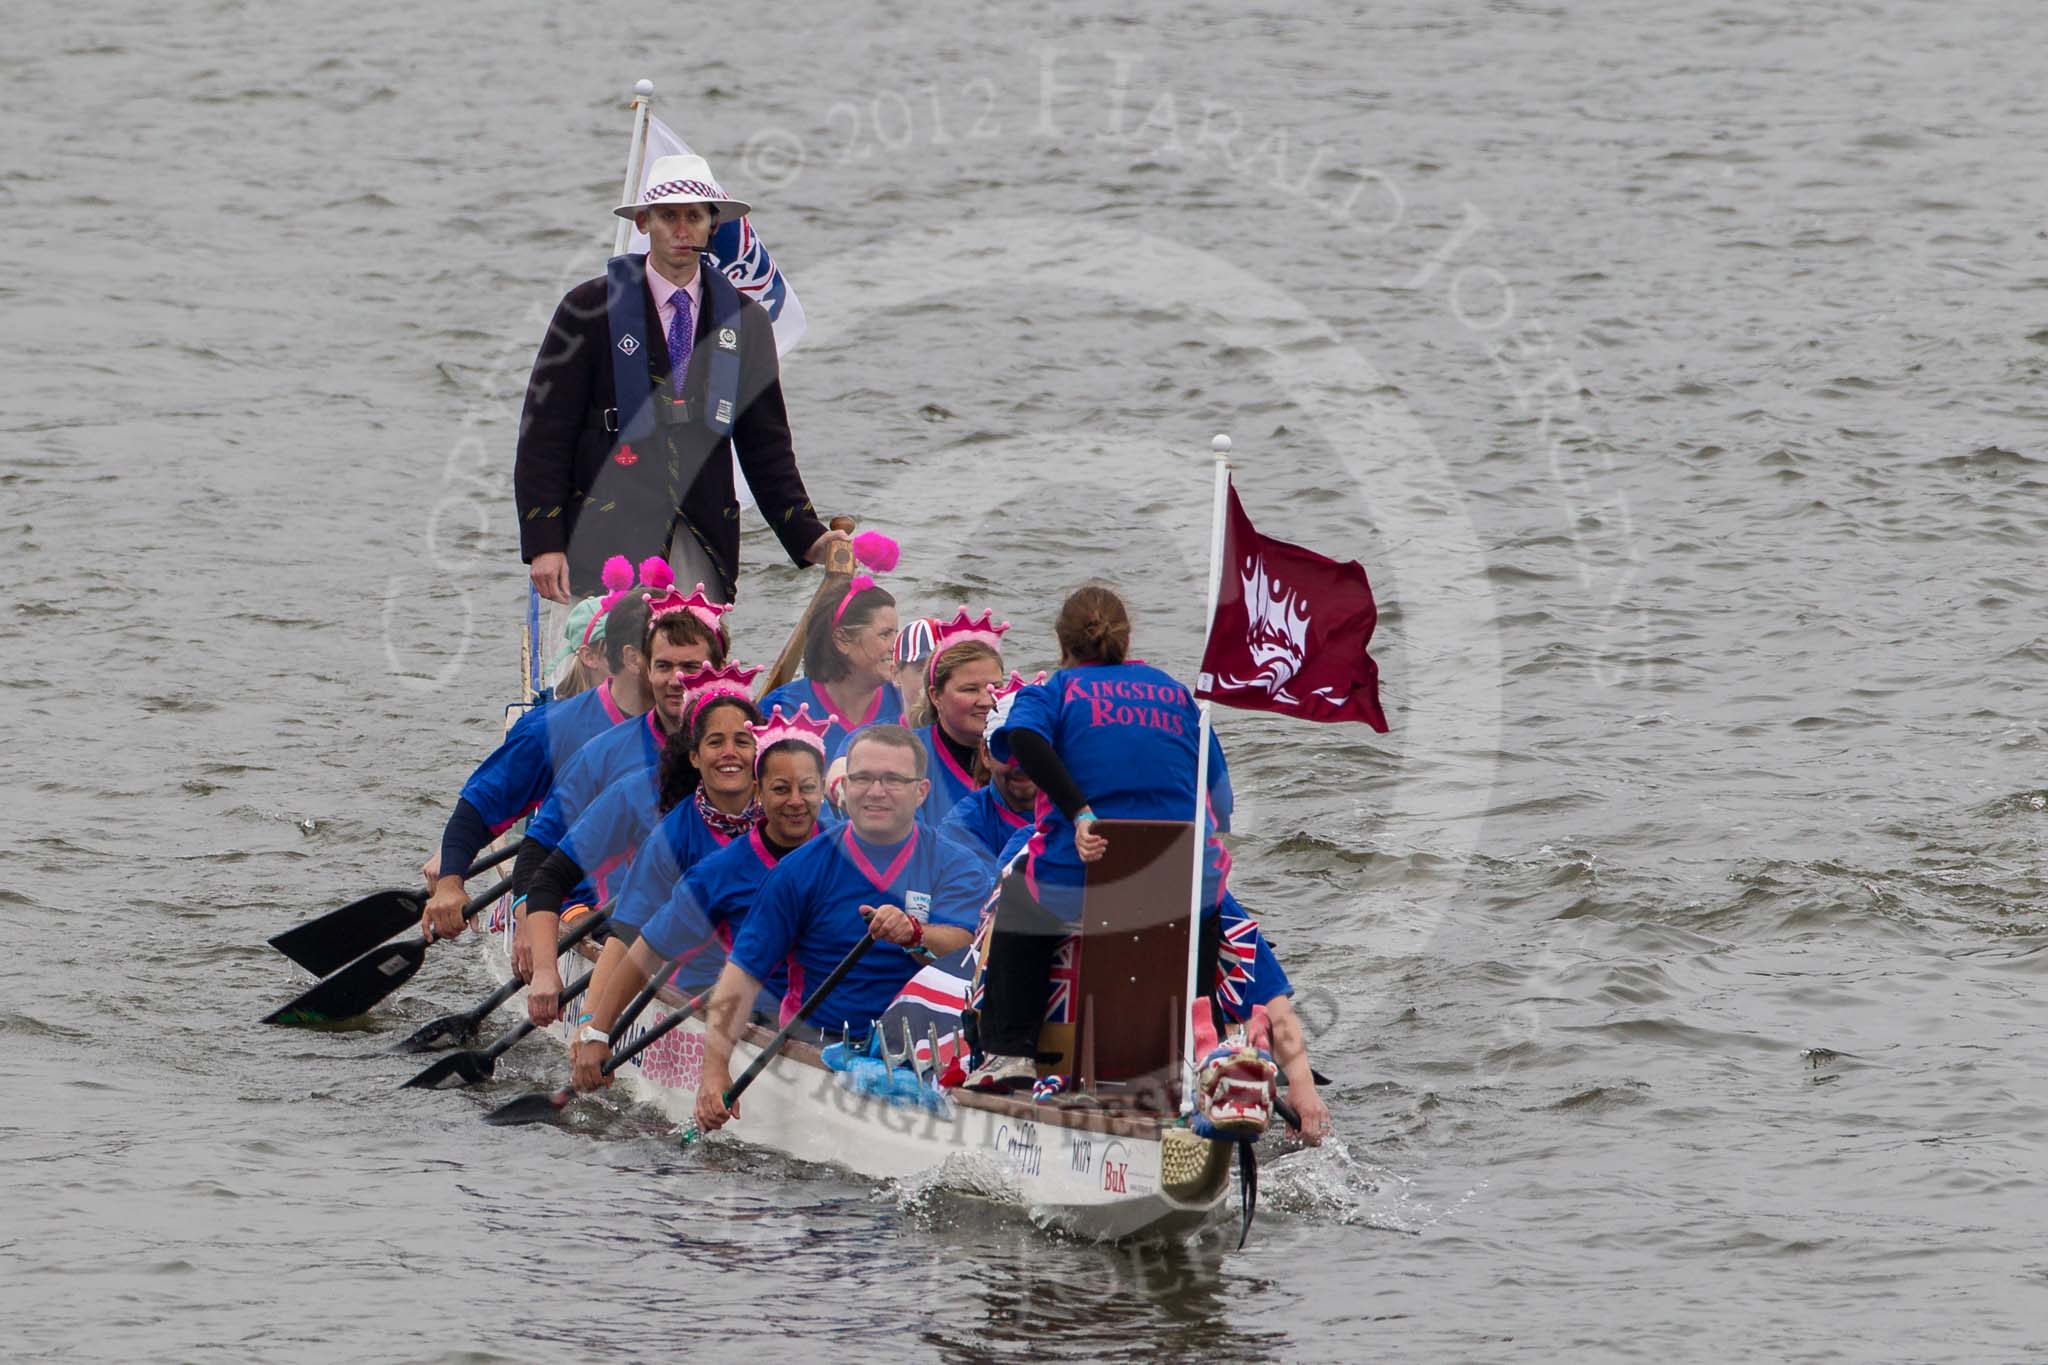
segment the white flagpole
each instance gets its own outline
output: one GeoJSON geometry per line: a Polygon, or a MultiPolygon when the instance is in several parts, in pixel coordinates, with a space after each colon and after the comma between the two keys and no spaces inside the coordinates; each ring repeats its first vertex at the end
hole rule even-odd
{"type": "MultiPolygon", "coordinates": [[[[1194,1049],[1193,1006],[1198,997],[1203,878],[1206,848],[1205,835],[1212,703],[1205,699],[1198,701],[1198,754],[1193,818],[1194,844],[1185,996],[1186,1016],[1183,1020],[1183,1113],[1192,1112],[1196,1077],[1194,1049]]],[[[1220,433],[1212,439],[1214,481],[1202,650],[1197,659],[1197,671],[1205,654],[1219,596],[1229,476],[1230,437],[1220,433]]]]}
{"type": "MultiPolygon", "coordinates": [[[[640,196],[649,113],[653,98],[654,86],[651,80],[642,79],[636,83],[629,106],[636,111],[620,204],[636,203],[640,196]]],[[[612,254],[616,256],[626,253],[634,227],[632,221],[622,218],[617,220],[612,254]]]]}

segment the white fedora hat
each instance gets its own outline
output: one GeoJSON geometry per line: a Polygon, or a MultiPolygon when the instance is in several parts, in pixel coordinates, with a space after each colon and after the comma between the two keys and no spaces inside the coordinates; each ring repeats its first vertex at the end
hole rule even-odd
{"type": "Polygon", "coordinates": [[[647,186],[638,202],[625,204],[614,210],[615,215],[630,220],[658,204],[704,203],[716,207],[721,220],[738,218],[750,213],[750,205],[727,195],[715,180],[705,159],[695,155],[671,155],[657,158],[649,174],[647,186]]]}

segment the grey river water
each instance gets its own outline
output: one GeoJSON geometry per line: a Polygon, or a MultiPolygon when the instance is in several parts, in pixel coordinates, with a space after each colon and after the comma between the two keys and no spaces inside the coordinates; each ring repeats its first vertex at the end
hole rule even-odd
{"type": "MultiPolygon", "coordinates": [[[[1222,6],[753,9],[79,2],[11,6],[0,51],[0,433],[0,802],[0,1356],[28,1360],[996,1359],[2023,1360],[2048,1356],[2048,1084],[2034,1046],[2048,961],[2043,875],[2048,228],[2042,10],[2028,0],[1222,6]],[[444,951],[364,1030],[283,1033],[252,1022],[304,982],[263,938],[415,866],[514,692],[521,601],[508,477],[519,392],[549,309],[607,250],[633,78],[756,212],[812,319],[784,372],[799,453],[817,501],[900,535],[909,603],[992,605],[1013,622],[1011,662],[1044,665],[1058,596],[1090,575],[1129,593],[1143,654],[1186,675],[1196,656],[1209,435],[1232,433],[1245,503],[1265,530],[1367,564],[1378,591],[1390,734],[1223,713],[1240,800],[1236,879],[1299,985],[1339,1135],[1320,1151],[1268,1145],[1261,1216],[1243,1253],[1220,1228],[1179,1249],[1074,1246],[978,1201],[675,1143],[667,1125],[614,1100],[565,1129],[485,1129],[479,1096],[394,1092],[411,1067],[380,1046],[488,985],[472,952],[444,951]]],[[[775,647],[809,587],[754,530],[736,635],[754,658],[775,647]]],[[[564,1069],[538,1046],[513,1053],[493,1098],[564,1069]]]]}

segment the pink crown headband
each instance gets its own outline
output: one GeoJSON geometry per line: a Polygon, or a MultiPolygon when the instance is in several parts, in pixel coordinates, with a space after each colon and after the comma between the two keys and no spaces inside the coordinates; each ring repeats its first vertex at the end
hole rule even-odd
{"type": "Polygon", "coordinates": [[[737,698],[749,701],[751,685],[764,669],[733,664],[714,669],[706,668],[692,676],[685,692],[686,701],[685,728],[694,727],[698,713],[705,704],[719,698],[737,698]]]}
{"type": "Polygon", "coordinates": [[[1007,621],[998,626],[992,624],[992,610],[985,610],[978,619],[969,618],[963,606],[951,621],[934,621],[934,646],[927,665],[928,683],[935,683],[938,661],[949,648],[967,642],[983,643],[1000,652],[1002,635],[1011,627],[1007,621]]]}
{"type": "Polygon", "coordinates": [[[1043,683],[1049,675],[1046,671],[1041,670],[1034,678],[1026,679],[1020,672],[1012,671],[1007,681],[997,685],[992,691],[992,699],[998,703],[1027,687],[1043,683]]]}
{"type": "MultiPolygon", "coordinates": [[[[715,632],[719,627],[721,617],[731,609],[731,604],[718,604],[710,601],[701,582],[695,585],[692,593],[686,597],[676,591],[671,578],[662,596],[650,598],[650,619],[658,619],[664,615],[679,611],[687,611],[715,632]]],[[[650,560],[649,563],[662,562],[666,571],[666,562],[650,560]]]]}
{"type": "Polygon", "coordinates": [[[749,726],[756,739],[756,766],[757,774],[762,757],[775,744],[786,741],[799,742],[818,753],[822,769],[826,760],[826,738],[832,723],[829,718],[813,720],[807,703],[802,703],[794,716],[787,715],[778,704],[770,716],[763,724],[749,726]]]}

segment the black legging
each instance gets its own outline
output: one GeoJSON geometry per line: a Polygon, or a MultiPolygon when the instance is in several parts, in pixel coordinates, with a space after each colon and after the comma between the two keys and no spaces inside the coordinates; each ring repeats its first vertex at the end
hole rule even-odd
{"type": "MultiPolygon", "coordinates": [[[[983,976],[984,994],[977,1022],[977,1040],[983,1055],[1036,1058],[1047,1000],[1048,973],[1059,943],[1076,928],[1050,913],[1032,897],[1021,874],[1004,877],[983,976]]],[[[1200,996],[1212,995],[1220,947],[1220,918],[1219,914],[1202,917],[1198,947],[1197,988],[1200,996]]],[[[1106,1021],[1110,1013],[1098,1009],[1097,1020],[1106,1021]]],[[[1074,1001],[1077,1020],[1080,1001],[1074,1001]]]]}

